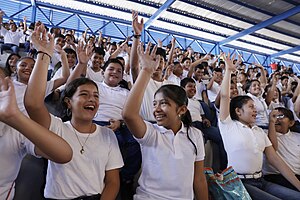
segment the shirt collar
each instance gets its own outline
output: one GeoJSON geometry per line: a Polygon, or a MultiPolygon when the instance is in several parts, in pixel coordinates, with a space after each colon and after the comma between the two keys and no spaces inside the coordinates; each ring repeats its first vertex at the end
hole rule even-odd
{"type": "MultiPolygon", "coordinates": [[[[170,133],[174,134],[174,132],[170,129],[168,129],[162,126],[157,125],[157,126],[159,130],[162,134],[170,133]]],[[[181,121],[181,126],[180,130],[175,134],[181,133],[184,134],[187,132],[187,129],[181,121]]]]}
{"type": "Polygon", "coordinates": [[[120,90],[121,89],[120,85],[116,86],[117,87],[112,87],[108,85],[103,81],[101,84],[107,88],[109,88],[113,90],[120,90]]]}

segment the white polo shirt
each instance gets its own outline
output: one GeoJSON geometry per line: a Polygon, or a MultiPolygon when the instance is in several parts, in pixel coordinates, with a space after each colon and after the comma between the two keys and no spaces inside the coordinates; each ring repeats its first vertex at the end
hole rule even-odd
{"type": "Polygon", "coordinates": [[[94,118],[95,121],[107,121],[107,123],[110,119],[114,119],[121,120],[122,118],[122,111],[126,100],[128,96],[129,92],[128,90],[119,86],[115,87],[111,87],[106,84],[105,82],[101,82],[101,83],[97,82],[98,87],[99,91],[99,107],[97,112],[94,118]]]}
{"type": "Polygon", "coordinates": [[[230,116],[224,121],[219,120],[219,126],[222,137],[224,144],[225,149],[227,153],[228,159],[228,166],[232,166],[237,173],[244,174],[252,174],[262,170],[263,158],[263,153],[266,147],[268,147],[272,145],[270,141],[265,133],[260,127],[254,126],[251,128],[247,126],[236,120],[232,120],[230,116]]]}
{"type": "Polygon", "coordinates": [[[206,85],[202,82],[200,82],[194,79],[196,84],[196,93],[194,97],[198,100],[203,100],[202,95],[202,93],[205,89],[206,91],[206,85]]]}
{"type": "Polygon", "coordinates": [[[188,109],[190,112],[192,119],[193,122],[196,121],[202,122],[202,118],[201,115],[204,115],[204,112],[202,107],[199,101],[194,97],[193,98],[189,98],[188,101],[188,109]]]}
{"type": "Polygon", "coordinates": [[[168,81],[174,82],[172,83],[174,84],[180,86],[181,78],[177,76],[172,73],[171,73],[169,77],[168,76],[168,81]]]}
{"type": "Polygon", "coordinates": [[[140,110],[140,114],[144,120],[149,121],[155,121],[155,119],[153,115],[153,107],[154,95],[157,90],[163,85],[172,84],[174,85],[174,83],[170,81],[166,80],[162,81],[164,82],[160,82],[153,80],[152,78],[150,79],[144,94],[142,104],[140,110]]]}
{"type": "Polygon", "coordinates": [[[221,89],[221,85],[220,85],[216,82],[214,81],[212,86],[211,89],[208,89],[207,92],[208,97],[211,102],[214,102],[218,94],[221,89]]]}
{"type": "Polygon", "coordinates": [[[86,77],[96,82],[103,82],[104,80],[104,74],[103,70],[101,70],[97,72],[93,71],[90,67],[87,67],[86,73],[86,77]]]}
{"type": "Polygon", "coordinates": [[[197,148],[197,156],[195,153],[195,149],[191,142],[188,140],[186,127],[182,124],[182,128],[175,134],[170,130],[158,125],[145,122],[147,127],[146,133],[142,139],[135,139],[141,144],[142,160],[142,172],[138,182],[139,186],[136,191],[135,200],[167,200],[165,199],[174,200],[192,200],[194,195],[193,189],[194,171],[194,162],[204,160],[204,148],[203,139],[201,131],[195,128],[191,127],[188,132],[191,139],[195,144],[197,148]]]}
{"type": "MultiPolygon", "coordinates": [[[[27,112],[24,105],[24,99],[25,93],[27,86],[27,85],[15,80],[13,81],[16,97],[18,107],[22,113],[26,114],[27,116],[27,112]]],[[[52,80],[48,81],[47,81],[45,97],[47,97],[53,91],[54,81],[52,80]]]]}
{"type": "MultiPolygon", "coordinates": [[[[275,134],[277,135],[278,147],[277,153],[286,163],[294,173],[300,175],[300,134],[298,133],[289,131],[288,133],[284,134],[282,134],[278,132],[275,134]]],[[[279,174],[280,172],[270,165],[266,159],[265,159],[263,171],[264,171],[264,174],[279,174]]]]}
{"type": "Polygon", "coordinates": [[[269,123],[269,114],[268,107],[263,97],[259,96],[260,97],[255,96],[250,93],[247,93],[247,95],[253,99],[257,112],[256,121],[256,125],[258,125],[267,126],[269,123]]]}
{"type": "Polygon", "coordinates": [[[7,44],[13,44],[19,46],[19,42],[21,37],[24,35],[23,31],[17,31],[13,32],[9,30],[6,30],[2,25],[1,28],[1,35],[5,36],[4,37],[4,43],[7,44]]]}

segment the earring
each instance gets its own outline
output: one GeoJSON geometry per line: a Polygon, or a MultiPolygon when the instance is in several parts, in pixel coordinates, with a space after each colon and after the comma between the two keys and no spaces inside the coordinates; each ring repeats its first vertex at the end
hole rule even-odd
{"type": "Polygon", "coordinates": [[[181,119],[181,114],[180,115],[179,113],[178,118],[181,119]]]}
{"type": "Polygon", "coordinates": [[[72,109],[67,108],[66,113],[67,117],[70,117],[72,113],[71,110],[72,109]]]}

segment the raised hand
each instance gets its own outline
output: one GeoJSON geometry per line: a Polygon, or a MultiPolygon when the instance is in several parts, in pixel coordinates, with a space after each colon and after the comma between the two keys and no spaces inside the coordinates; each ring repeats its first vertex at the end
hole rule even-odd
{"type": "Polygon", "coordinates": [[[229,52],[227,56],[224,56],[224,60],[226,65],[226,70],[235,71],[236,69],[236,67],[233,63],[234,58],[235,60],[235,53],[232,57],[232,59],[230,58],[230,54],[229,52]]]}
{"type": "Polygon", "coordinates": [[[138,16],[138,12],[136,11],[132,11],[132,27],[135,35],[141,35],[142,30],[143,30],[144,24],[143,17],[140,21],[139,23],[138,16]]]}
{"type": "Polygon", "coordinates": [[[274,110],[273,109],[269,115],[269,122],[272,123],[270,122],[275,123],[276,123],[277,117],[279,113],[279,111],[275,109],[274,110]]]}
{"type": "Polygon", "coordinates": [[[31,39],[32,42],[35,48],[39,51],[41,51],[48,54],[50,56],[52,56],[54,51],[54,37],[49,33],[47,33],[45,27],[42,23],[38,22],[37,22],[35,26],[35,29],[32,34],[31,39]]]}
{"type": "Polygon", "coordinates": [[[87,64],[91,57],[92,57],[94,48],[93,49],[93,45],[83,45],[85,44],[81,41],[80,41],[77,46],[76,50],[78,61],[81,64],[87,64]]]}
{"type": "Polygon", "coordinates": [[[9,122],[9,120],[14,120],[14,116],[15,116],[20,112],[17,106],[15,93],[14,91],[14,87],[12,81],[7,77],[4,79],[0,78],[0,121],[1,121],[5,123],[9,122]]]}
{"type": "Polygon", "coordinates": [[[6,13],[2,10],[0,10],[0,17],[4,16],[5,14],[6,13]]]}
{"type": "Polygon", "coordinates": [[[160,61],[160,56],[158,55],[156,55],[157,46],[155,45],[152,50],[150,53],[150,51],[151,43],[149,42],[147,46],[145,52],[142,45],[144,44],[140,43],[138,47],[138,53],[140,65],[142,66],[142,70],[143,69],[151,73],[151,74],[158,68],[160,61]]]}

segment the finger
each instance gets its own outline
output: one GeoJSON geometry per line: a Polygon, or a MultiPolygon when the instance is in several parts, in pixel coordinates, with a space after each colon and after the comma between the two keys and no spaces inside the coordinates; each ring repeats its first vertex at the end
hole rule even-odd
{"type": "Polygon", "coordinates": [[[0,87],[1,85],[0,90],[2,92],[3,92],[8,90],[8,86],[7,79],[6,78],[2,79],[1,77],[0,82],[0,87]]]}
{"type": "Polygon", "coordinates": [[[14,94],[15,94],[14,90],[14,86],[12,80],[8,77],[4,78],[6,79],[8,88],[8,91],[13,93],[14,94]]]}
{"type": "Polygon", "coordinates": [[[151,42],[148,42],[145,52],[145,54],[149,55],[150,52],[151,42]]]}
{"type": "Polygon", "coordinates": [[[155,45],[152,50],[150,55],[154,58],[156,57],[157,45],[155,45]]]}

